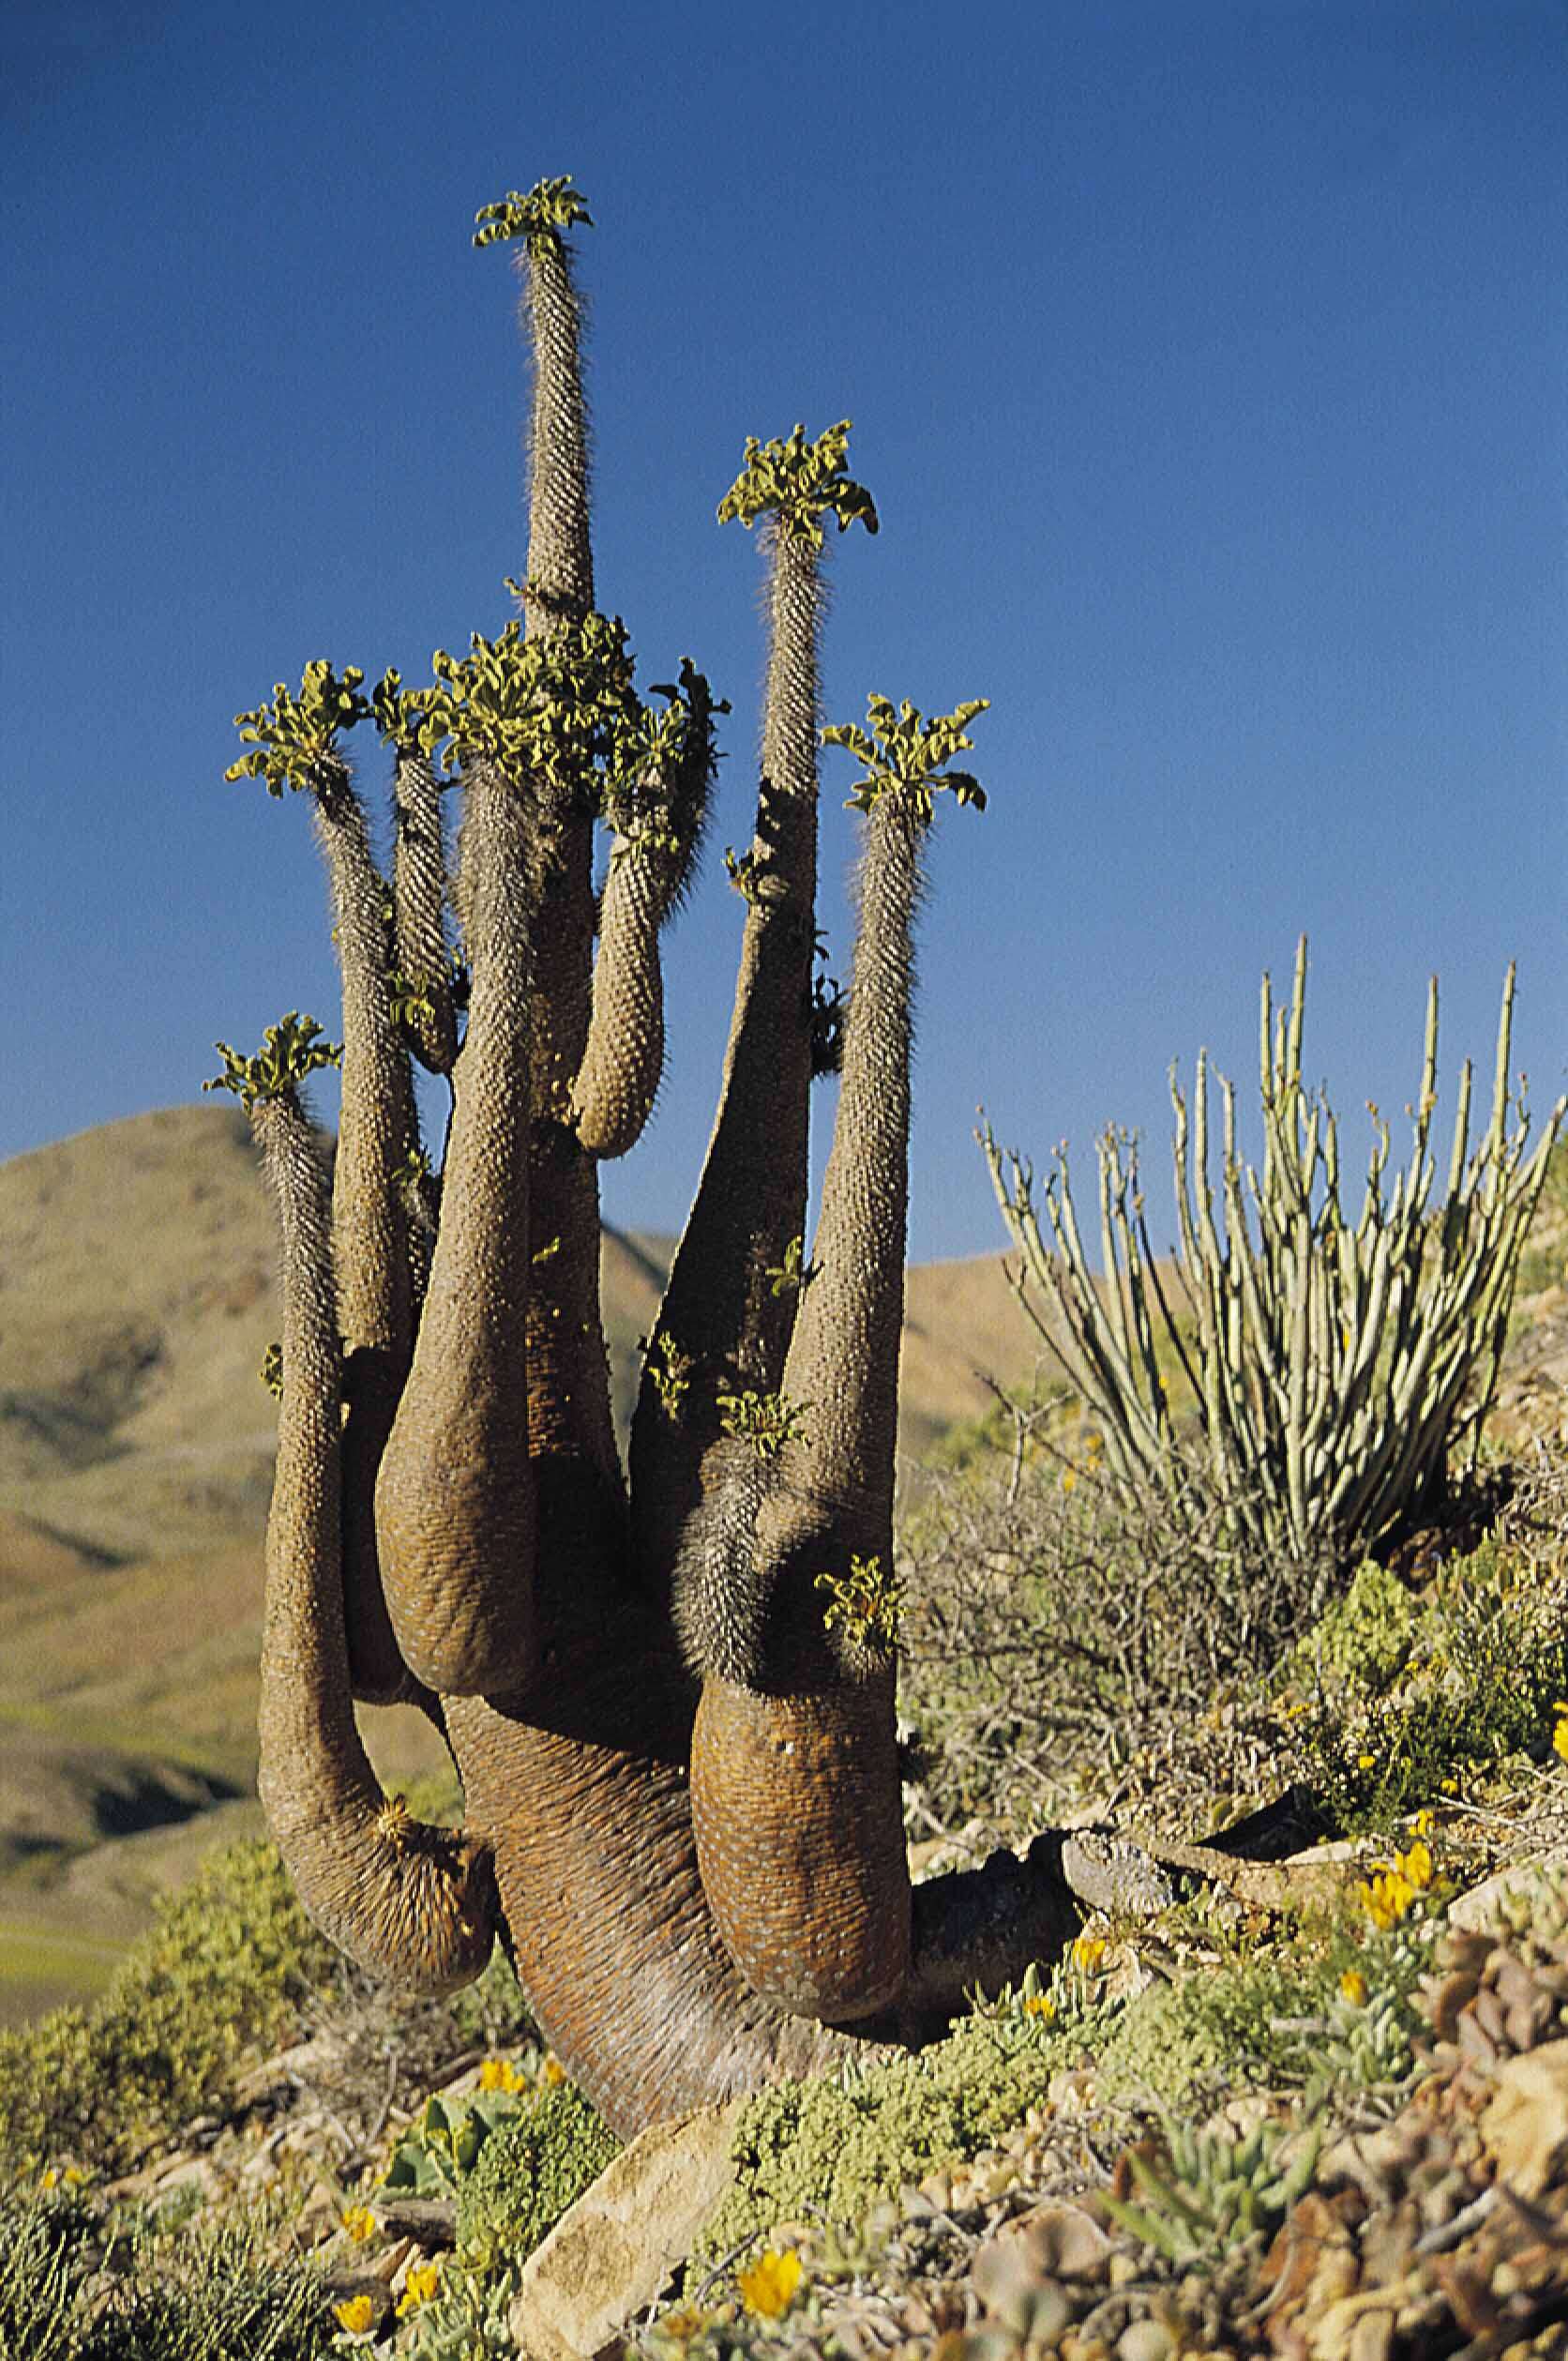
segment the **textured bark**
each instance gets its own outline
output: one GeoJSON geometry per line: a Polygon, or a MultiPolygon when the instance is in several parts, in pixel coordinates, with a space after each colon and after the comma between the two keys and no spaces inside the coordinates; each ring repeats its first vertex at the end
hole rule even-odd
{"type": "Polygon", "coordinates": [[[417,986],[424,1006],[409,1021],[410,1034],[422,1063],[431,1071],[449,1075],[457,1053],[457,1027],[452,991],[452,970],[445,922],[446,866],[442,818],[442,793],[430,760],[415,749],[401,747],[397,749],[394,773],[395,836],[393,886],[395,963],[406,985],[417,986]]]}
{"type": "Polygon", "coordinates": [[[568,250],[558,234],[532,237],[518,259],[523,284],[525,332],[535,370],[527,456],[530,496],[527,620],[530,638],[564,613],[583,617],[595,605],[590,524],[587,412],[581,375],[581,310],[568,250]]]}
{"type": "Polygon", "coordinates": [[[325,1182],[318,1146],[295,1098],[259,1103],[252,1119],[281,1231],[284,1378],[274,1493],[268,1527],[259,1730],[259,1789],[269,1824],[307,1911],[331,1940],[371,1973],[431,1993],[456,1990],[480,1973],[493,1945],[495,1900],[488,1851],[474,1839],[420,1824],[381,1795],[359,1739],[350,1697],[341,1594],[339,1457],[339,1359],[325,1182]]]}
{"type": "Polygon", "coordinates": [[[526,793],[482,765],[470,774],[460,858],[460,908],[473,976],[468,1031],[455,1071],[455,1105],[444,1181],[442,1215],[412,1368],[383,1461],[375,1506],[388,1605],[405,1661],[433,1690],[448,1695],[513,1688],[528,1678],[537,1661],[534,1586],[537,1491],[530,1449],[526,1337],[531,1279],[527,1091],[535,820],[526,793]]]}
{"type": "Polygon", "coordinates": [[[591,1024],[582,1060],[571,1090],[573,1125],[580,1145],[596,1159],[607,1160],[624,1156],[635,1145],[653,1109],[663,1070],[665,1041],[663,984],[657,935],[670,904],[670,858],[617,840],[601,899],[599,950],[595,963],[591,1024]]]}
{"type": "Polygon", "coordinates": [[[651,1376],[644,1377],[634,1419],[630,1453],[636,1558],[641,1577],[656,1597],[668,1590],[690,1522],[737,1458],[721,1432],[716,1396],[722,1387],[777,1391],[794,1313],[794,1297],[772,1278],[804,1230],[807,1200],[817,843],[818,642],[822,597],[820,551],[805,537],[777,527],[769,532],[769,644],[762,756],[751,886],[718,1109],[695,1201],[674,1262],[655,1333],[693,1365],[693,1381],[679,1416],[671,1417],[651,1376]]]}
{"type": "Polygon", "coordinates": [[[315,824],[328,869],[342,982],[343,1083],[334,1194],[334,1239],[347,1411],[342,1447],[343,1585],[351,1676],[354,1697],[377,1704],[410,1697],[414,1686],[398,1646],[384,1598],[374,1523],[374,1486],[411,1357],[413,1309],[408,1225],[397,1176],[417,1143],[417,1125],[408,1058],[392,1020],[388,977],[389,947],[385,887],[371,856],[364,810],[341,764],[323,770],[314,798],[315,824]]]}
{"type": "Polygon", "coordinates": [[[869,821],[840,1099],[813,1262],[785,1368],[784,1392],[804,1412],[805,1439],[787,1444],[757,1513],[751,1629],[725,1661],[708,1663],[693,1755],[693,1799],[703,1882],[725,1938],[750,1982],[784,2005],[847,2020],[881,2008],[903,1987],[910,1964],[911,1908],[895,1731],[895,1678],[890,1640],[846,1646],[825,1625],[821,1575],[851,1582],[856,1557],[891,1577],[898,1350],[903,1310],[912,1036],[912,923],[918,885],[917,829],[895,797],[883,795],[869,821]]]}
{"type": "Polygon", "coordinates": [[[688,662],[683,666],[686,734],[671,776],[648,780],[646,824],[638,837],[616,837],[600,901],[598,949],[594,965],[590,1031],[571,1093],[575,1131],[581,1146],[599,1160],[624,1156],[635,1145],[653,1110],[664,1069],[665,1032],[660,933],[690,881],[705,827],[716,764],[712,734],[713,704],[707,681],[688,662]]]}
{"type": "MultiPolygon", "coordinates": [[[[529,1071],[531,1106],[530,1179],[535,1259],[527,1322],[530,1436],[544,1506],[540,1546],[575,1565],[609,1550],[618,1565],[624,1555],[625,1497],[613,1432],[599,1292],[597,1170],[572,1130],[571,1083],[582,1061],[590,1021],[594,901],[592,889],[593,810],[585,783],[558,782],[544,790],[541,810],[541,890],[535,920],[529,1071]]],[[[587,410],[580,364],[580,307],[565,242],[554,234],[532,238],[520,260],[534,376],[529,447],[528,637],[538,638],[593,609],[594,581],[589,508],[587,410]]]]}

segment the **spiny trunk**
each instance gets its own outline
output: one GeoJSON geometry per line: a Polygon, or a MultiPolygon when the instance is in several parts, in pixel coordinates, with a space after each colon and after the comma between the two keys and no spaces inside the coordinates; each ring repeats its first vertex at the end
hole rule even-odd
{"type": "Polygon", "coordinates": [[[634,1420],[630,1453],[639,1574],[657,1596],[669,1589],[681,1542],[704,1497],[720,1489],[735,1448],[722,1434],[716,1397],[720,1390],[777,1391],[795,1309],[793,1296],[777,1279],[792,1243],[803,1235],[807,1202],[817,845],[818,641],[822,593],[820,552],[807,539],[776,526],[770,535],[770,639],[761,787],[744,938],[718,1109],[701,1179],[656,1323],[656,1343],[692,1366],[689,1390],[673,1416],[653,1375],[644,1374],[634,1420]]]}
{"type": "Polygon", "coordinates": [[[897,1749],[892,1634],[868,1619],[877,1581],[891,1582],[898,1341],[902,1323],[910,1097],[912,931],[918,880],[916,831],[893,796],[882,797],[870,819],[839,1106],[813,1262],[786,1366],[785,1393],[805,1417],[805,1439],[787,1444],[756,1521],[752,1627],[727,1661],[708,1662],[693,1742],[692,1801],[704,1887],[730,1950],[750,1983],[783,2005],[846,2021],[882,2009],[905,1987],[910,1966],[911,1906],[897,1749]],[[846,1603],[859,1596],[868,1618],[858,1639],[845,1628],[846,1603]]]}
{"type": "Polygon", "coordinates": [[[400,747],[395,761],[394,935],[395,963],[407,987],[417,989],[421,1004],[409,1018],[410,1033],[422,1062],[432,1072],[450,1074],[457,1052],[457,1030],[452,991],[452,972],[445,921],[446,870],[440,790],[430,760],[415,750],[400,747]]]}
{"type": "MultiPolygon", "coordinates": [[[[542,815],[543,881],[535,929],[530,1077],[533,1120],[530,1158],[535,1262],[528,1318],[529,1421],[543,1508],[541,1546],[577,1557],[607,1547],[623,1555],[624,1496],[613,1434],[598,1289],[599,1216],[596,1170],[571,1132],[571,1083],[582,1059],[589,1025],[594,910],[592,885],[593,817],[585,782],[550,787],[542,815]]],[[[554,233],[533,237],[519,259],[534,377],[528,452],[529,538],[525,611],[528,637],[535,640],[593,609],[594,581],[589,508],[587,414],[580,362],[581,310],[565,242],[554,233]]]]}
{"type": "Polygon", "coordinates": [[[581,308],[567,250],[559,235],[533,237],[518,260],[524,285],[525,332],[533,356],[535,375],[528,450],[530,517],[527,622],[531,639],[563,615],[584,616],[595,605],[590,524],[587,416],[580,364],[581,308]]]}
{"type": "Polygon", "coordinates": [[[314,816],[331,883],[342,989],[343,1082],[334,1195],[334,1241],[348,1412],[342,1441],[343,1577],[350,1670],[354,1696],[376,1704],[409,1697],[413,1685],[392,1631],[378,1558],[373,1506],[375,1481],[409,1364],[414,1324],[408,1225],[397,1176],[416,1145],[417,1126],[408,1058],[391,1018],[386,890],[371,857],[364,810],[340,764],[324,775],[314,799],[314,816]]]}
{"type": "Polygon", "coordinates": [[[460,910],[473,976],[467,1036],[454,1073],[455,1105],[429,1285],[413,1363],[383,1462],[375,1506],[388,1604],[405,1660],[427,1685],[444,1695],[509,1690],[528,1680],[537,1663],[534,1589],[537,1491],[529,1445],[527,1336],[531,1290],[528,1082],[530,1067],[531,911],[536,901],[535,825],[531,791],[479,764],[470,776],[460,857],[460,910]]]}
{"type": "Polygon", "coordinates": [[[259,1733],[259,1789],[268,1823],[306,1910],[327,1936],[370,1973],[434,1994],[458,1989],[480,1973],[493,1945],[495,1897],[488,1852],[466,1837],[425,1826],[381,1795],[359,1738],[350,1698],[341,1594],[339,1459],[339,1359],[325,1180],[316,1142],[295,1099],[260,1102],[252,1118],[282,1236],[283,1388],[273,1504],[268,1525],[259,1733]]]}

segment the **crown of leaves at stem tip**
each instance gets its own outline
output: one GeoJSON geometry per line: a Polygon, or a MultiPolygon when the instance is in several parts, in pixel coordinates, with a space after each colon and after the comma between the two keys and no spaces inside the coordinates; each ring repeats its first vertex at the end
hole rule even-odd
{"type": "Polygon", "coordinates": [[[857,520],[874,536],[880,527],[872,494],[844,473],[852,421],[845,419],[828,428],[812,443],[807,444],[804,426],[798,422],[789,436],[761,443],[754,435],[746,438],[744,468],[717,507],[718,522],[738,520],[749,529],[759,517],[773,516],[780,527],[821,549],[823,541],[822,517],[832,512],[841,534],[857,520]]]}
{"type": "Polygon", "coordinates": [[[360,668],[349,666],[339,677],[325,658],[307,663],[297,699],[282,682],[275,684],[273,700],[235,717],[235,724],[249,750],[226,769],[224,779],[232,782],[249,775],[263,778],[270,795],[280,797],[286,785],[297,790],[318,788],[327,768],[341,763],[337,751],[338,735],[371,714],[371,704],[359,694],[366,675],[360,668]]]}
{"type": "Polygon", "coordinates": [[[896,709],[890,699],[874,693],[867,700],[870,735],[856,724],[832,725],[821,731],[822,744],[845,749],[860,762],[866,774],[847,801],[847,808],[869,813],[883,795],[897,795],[921,824],[930,823],[936,792],[952,790],[958,803],[985,810],[987,796],[972,772],[945,768],[954,755],[972,747],[967,725],[989,706],[989,699],[966,700],[946,716],[933,716],[928,723],[908,699],[896,709]]]}
{"type": "Polygon", "coordinates": [[[448,720],[437,689],[403,689],[400,670],[389,667],[370,694],[369,710],[380,737],[401,752],[432,759],[448,734],[448,720]]]}
{"type": "Polygon", "coordinates": [[[341,1063],[341,1046],[327,1041],[315,1018],[290,1011],[276,1024],[264,1027],[263,1048],[249,1058],[221,1040],[214,1044],[224,1061],[224,1072],[203,1082],[203,1091],[227,1090],[238,1097],[247,1114],[260,1102],[280,1100],[292,1095],[313,1071],[341,1063]]]}
{"type": "Polygon", "coordinates": [[[475,217],[477,225],[472,242],[476,249],[522,237],[532,249],[542,241],[558,237],[561,232],[576,225],[594,226],[585,200],[567,175],[541,179],[526,193],[509,190],[504,199],[479,208],[475,217]]]}

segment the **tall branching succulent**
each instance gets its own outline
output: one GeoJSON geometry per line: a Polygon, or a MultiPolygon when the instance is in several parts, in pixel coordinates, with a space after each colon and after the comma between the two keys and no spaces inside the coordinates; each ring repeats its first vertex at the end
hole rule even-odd
{"type": "Polygon", "coordinates": [[[324,660],[307,666],[298,699],[279,683],[271,702],[238,719],[249,749],[225,776],[259,776],[275,797],[289,788],[308,795],[329,875],[342,986],[346,1067],[334,1189],[334,1225],[339,1317],[347,1357],[342,1526],[350,1660],[355,1694],[369,1703],[393,1702],[409,1691],[409,1678],[388,1618],[371,1506],[373,1488],[408,1368],[413,1341],[413,1284],[407,1207],[394,1178],[419,1146],[411,1073],[393,1012],[390,898],[371,855],[366,814],[340,747],[342,734],[369,715],[362,673],[351,666],[339,679],[324,660]]]}
{"type": "Polygon", "coordinates": [[[1470,1149],[1471,1067],[1461,1068],[1444,1198],[1435,1204],[1431,1127],[1437,1101],[1438,984],[1431,983],[1409,1165],[1385,1190],[1390,1134],[1379,1117],[1360,1213],[1353,1220],[1343,1203],[1337,1123],[1325,1098],[1303,1085],[1306,938],[1299,945],[1289,1008],[1275,1011],[1264,976],[1259,1044],[1265,1153],[1259,1173],[1238,1155],[1233,1086],[1222,1078],[1219,1200],[1211,1177],[1211,1102],[1207,1056],[1199,1055],[1191,1117],[1172,1067],[1176,1205],[1181,1239],[1174,1301],[1167,1293],[1149,1236],[1134,1143],[1112,1130],[1099,1144],[1099,1207],[1104,1281],[1091,1274],[1062,1150],[1037,1201],[1031,1166],[984,1130],[981,1140],[1004,1218],[1050,1318],[1019,1288],[1025,1307],[1096,1423],[1113,1478],[1165,1499],[1172,1515],[1208,1518],[1219,1507],[1238,1542],[1305,1560],[1327,1546],[1348,1566],[1423,1500],[1455,1454],[1474,1455],[1498,1373],[1521,1249],[1567,1102],[1559,1100],[1532,1149],[1523,1102],[1509,1088],[1514,969],[1504,982],[1489,1122],[1470,1149]],[[1183,1432],[1156,1348],[1161,1341],[1192,1402],[1197,1433],[1183,1432]]]}
{"type": "Polygon", "coordinates": [[[495,1909],[488,1849],[482,1842],[422,1824],[379,1790],[354,1724],[344,1620],[343,1474],[352,1461],[342,1417],[344,1371],[335,1274],[339,1259],[322,1141],[308,1117],[300,1088],[311,1072],[340,1058],[313,1020],[291,1014],[267,1031],[263,1050],[250,1059],[219,1043],[226,1070],[211,1086],[234,1090],[249,1115],[280,1229],[283,1307],[282,1390],[276,1479],[267,1535],[267,1577],[262,1666],[259,1785],[264,1807],[305,1906],[325,1933],[370,1971],[434,1993],[460,1988],[480,1972],[494,1943],[495,1909]]]}
{"type": "Polygon", "coordinates": [[[906,1205],[913,916],[935,792],[980,802],[973,778],[947,768],[979,704],[933,721],[873,699],[869,728],[824,734],[861,757],[865,846],[852,991],[841,1032],[843,1082],[820,1231],[808,1256],[805,1237],[809,1081],[822,1051],[814,898],[824,523],[877,525],[870,496],[846,474],[848,426],[757,444],[720,513],[764,527],[770,649],[756,830],[746,855],[740,968],[715,1132],[649,1351],[626,1483],[612,1438],[598,1294],[597,1164],[630,1148],[653,1108],[664,1057],[660,932],[687,885],[706,822],[721,704],[689,659],[646,700],[637,692],[624,626],[595,608],[579,310],[568,237],[589,216],[566,179],[484,209],[475,244],[517,243],[534,371],[523,612],[416,688],[311,664],[302,689],[245,718],[245,770],[311,792],[332,874],[345,983],[344,1138],[329,1236],[324,1164],[298,1096],[320,1037],[290,1021],[259,1063],[232,1056],[279,1208],[286,1263],[280,1446],[269,1545],[261,1785],[271,1823],[311,1913],[360,1960],[439,1983],[476,1970],[498,1925],[555,2049],[618,2129],[824,2061],[852,2036],[923,2038],[982,1974],[990,1981],[1070,1930],[1074,1914],[1052,1872],[909,1890],[895,1756],[891,1498],[906,1205]],[[465,1788],[466,1833],[424,1831],[374,1790],[350,1705],[354,1531],[369,1532],[384,1595],[389,1670],[361,1696],[410,1688],[448,1738],[465,1788]],[[390,886],[379,877],[339,738],[369,717],[391,750],[394,848],[390,886]],[[414,1122],[410,1055],[449,1079],[453,1101],[444,1171],[433,1173],[414,1122]],[[389,1420],[370,1429],[351,1372],[374,1349],[392,1385],[389,1420]],[[451,875],[441,812],[449,788],[462,803],[451,875]],[[591,849],[597,823],[612,839],[597,897],[591,849]]]}

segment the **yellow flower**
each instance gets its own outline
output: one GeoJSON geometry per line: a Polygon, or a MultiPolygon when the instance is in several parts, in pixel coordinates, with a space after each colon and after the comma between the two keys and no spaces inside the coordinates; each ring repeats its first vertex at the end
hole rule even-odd
{"type": "Polygon", "coordinates": [[[359,2293],[333,2307],[335,2316],[343,2329],[352,2335],[363,2335],[370,2329],[376,2317],[376,2308],[372,2298],[368,2293],[359,2293]]]}
{"type": "Polygon", "coordinates": [[[792,2250],[781,2253],[771,2248],[763,2252],[752,2265],[737,2274],[737,2284],[746,2310],[760,2317],[774,2319],[781,2317],[792,2304],[802,2275],[800,2256],[792,2250]]]}
{"type": "Polygon", "coordinates": [[[403,2317],[430,2299],[436,2292],[441,2279],[441,2265],[436,2261],[411,2266],[407,2273],[403,2293],[397,2307],[399,2316],[403,2317]]]}
{"type": "Polygon", "coordinates": [[[1376,1756],[1370,1753],[1361,1753],[1357,1759],[1357,1767],[1362,1770],[1369,1770],[1375,1767],[1376,1756]]]}
{"type": "Polygon", "coordinates": [[[1104,1938],[1080,1935],[1074,1941],[1071,1953],[1072,1964],[1076,1971],[1086,1975],[1093,1973],[1099,1968],[1107,1947],[1104,1938]]]}
{"type": "Polygon", "coordinates": [[[342,2227],[353,2241],[357,2244],[366,2243],[377,2234],[378,2226],[375,2217],[369,2208],[361,2204],[354,2204],[345,2209],[340,2217],[342,2227]]]}
{"type": "Polygon", "coordinates": [[[1382,1866],[1376,1869],[1373,1878],[1358,1888],[1359,1897],[1373,1924],[1381,1931],[1387,1931],[1406,1915],[1416,1897],[1417,1887],[1403,1874],[1401,1863],[1397,1861],[1394,1867],[1382,1866]]]}
{"type": "Polygon", "coordinates": [[[1076,1471],[1070,1468],[1064,1470],[1062,1478],[1062,1488],[1064,1492],[1069,1492],[1075,1488],[1078,1478],[1076,1471]]]}
{"type": "Polygon", "coordinates": [[[1054,2018],[1056,2011],[1056,2003],[1049,1995],[1041,1993],[1025,1995],[1022,2003],[1025,2013],[1039,2017],[1048,2021],[1054,2018]]]}
{"type": "Polygon", "coordinates": [[[60,2176],[58,2170],[53,2166],[46,2169],[40,2177],[39,2187],[45,2190],[52,2190],[59,2184],[60,2176]]]}
{"type": "Polygon", "coordinates": [[[1350,1969],[1342,1974],[1339,1982],[1339,1990],[1345,2000],[1353,2006],[1358,2007],[1364,2005],[1367,1996],[1367,1985],[1364,1977],[1358,1970],[1350,1969]]]}
{"type": "Polygon", "coordinates": [[[1416,1813],[1412,1824],[1416,1837],[1425,1837],[1432,1833],[1434,1825],[1434,1815],[1430,1809],[1424,1809],[1416,1813]]]}
{"type": "Polygon", "coordinates": [[[510,2061],[494,2058],[489,2058],[482,2062],[479,2071],[478,2087],[483,2091],[515,2092],[523,2086],[524,2079],[510,2061]]]}
{"type": "Polygon", "coordinates": [[[1440,1783],[1442,1792],[1449,1794],[1457,1793],[1458,1782],[1455,1777],[1445,1777],[1440,1783]]]}
{"type": "Polygon", "coordinates": [[[1406,1853],[1396,1855],[1395,1868],[1416,1891],[1426,1890],[1433,1883],[1433,1856],[1425,1841],[1418,1838],[1406,1853]]]}
{"type": "Polygon", "coordinates": [[[547,2052],[540,2066],[539,2079],[548,2084],[556,2085],[565,2081],[565,2069],[553,2052],[547,2052]]]}
{"type": "Polygon", "coordinates": [[[1561,1713],[1555,1726],[1552,1742],[1554,1750],[1564,1760],[1568,1760],[1568,1713],[1561,1713]]]}

